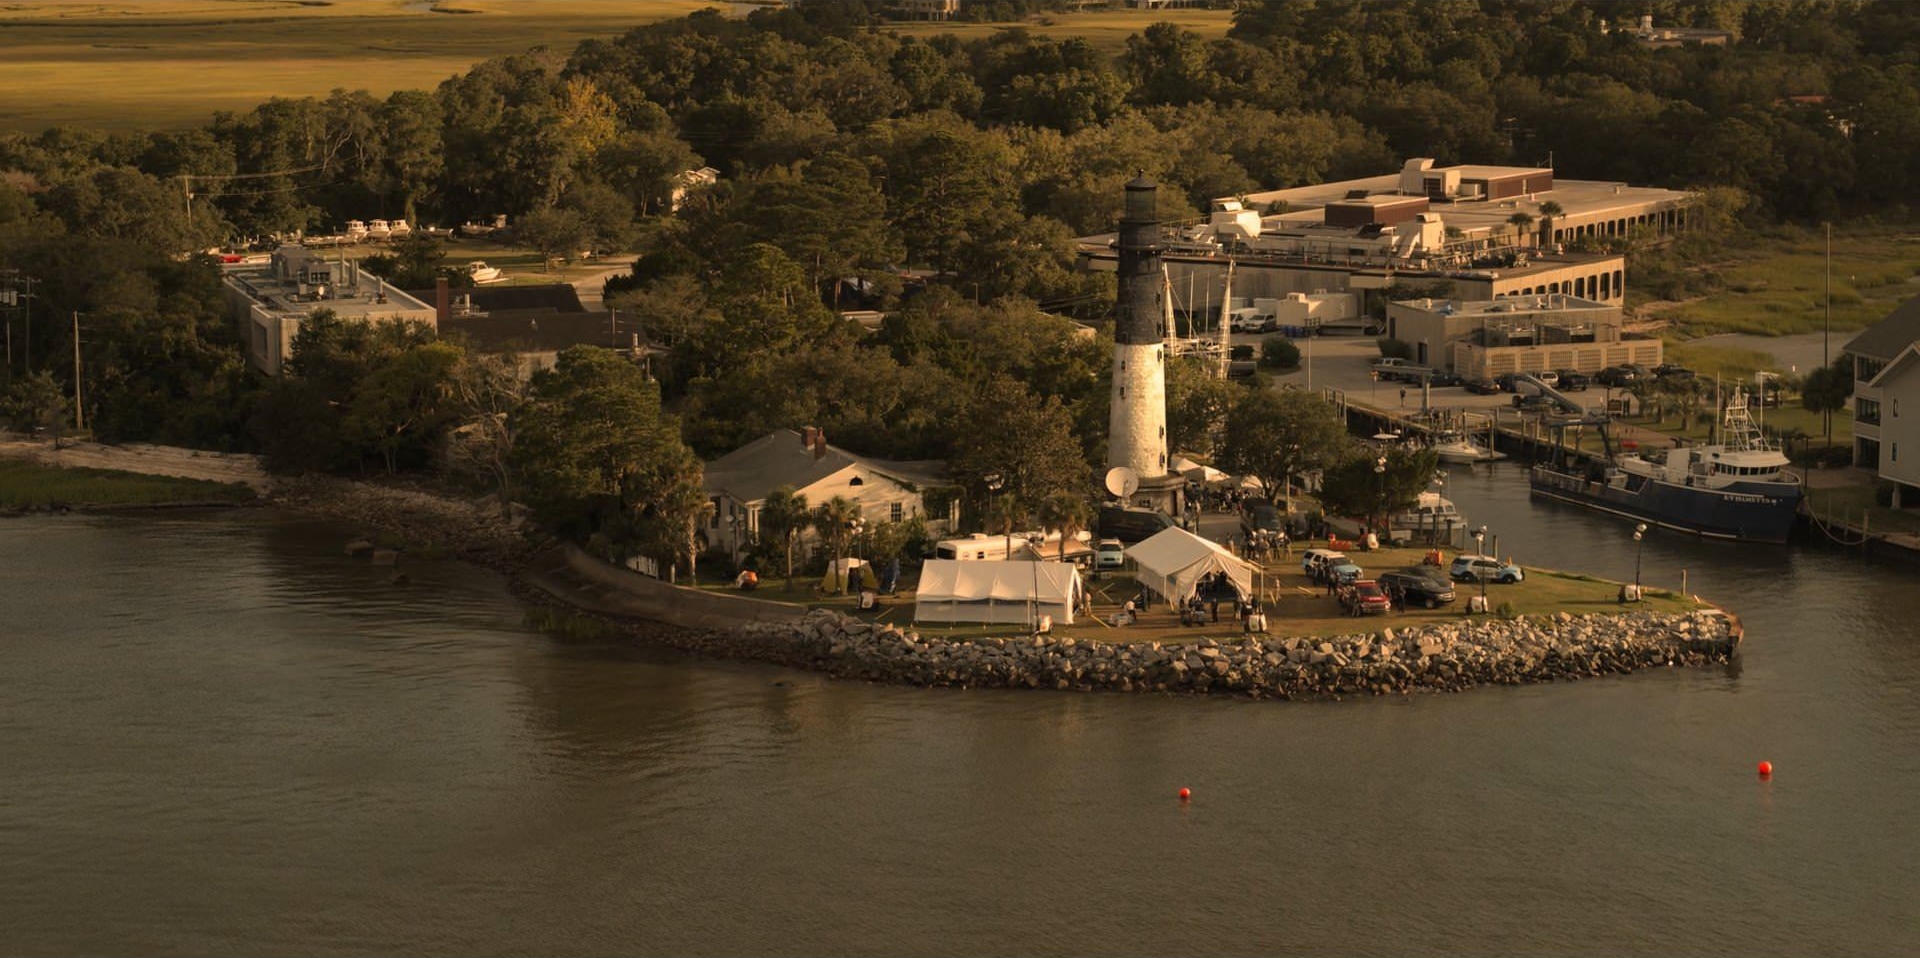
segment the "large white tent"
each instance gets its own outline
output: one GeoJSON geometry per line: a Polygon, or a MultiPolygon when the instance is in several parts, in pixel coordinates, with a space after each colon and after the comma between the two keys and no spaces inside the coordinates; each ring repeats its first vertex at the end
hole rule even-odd
{"type": "Polygon", "coordinates": [[[1139,582],[1174,604],[1192,597],[1200,580],[1215,573],[1225,573],[1242,596],[1253,596],[1253,567],[1223,547],[1209,540],[1176,527],[1167,529],[1127,549],[1125,554],[1137,564],[1139,582]]]}
{"type": "Polygon", "coordinates": [[[1176,456],[1172,459],[1171,470],[1184,476],[1190,480],[1208,486],[1222,486],[1228,484],[1233,477],[1218,469],[1200,464],[1184,456],[1176,456]]]}
{"type": "Polygon", "coordinates": [[[1029,623],[1032,602],[1037,602],[1039,615],[1050,616],[1053,624],[1072,625],[1075,602],[1083,589],[1077,567],[1067,563],[1038,561],[953,560],[933,559],[924,563],[916,592],[915,622],[1029,623]]]}

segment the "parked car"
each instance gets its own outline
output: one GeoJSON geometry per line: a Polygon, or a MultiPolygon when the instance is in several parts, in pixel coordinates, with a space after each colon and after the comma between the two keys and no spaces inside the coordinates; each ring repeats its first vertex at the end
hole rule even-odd
{"type": "Polygon", "coordinates": [[[1612,387],[1625,387],[1636,381],[1637,377],[1635,373],[1631,368],[1624,366],[1610,366],[1601,370],[1594,375],[1593,380],[1600,385],[1612,387]]]}
{"type": "Polygon", "coordinates": [[[1101,570],[1123,568],[1125,561],[1124,544],[1117,538],[1105,538],[1097,542],[1095,552],[1095,568],[1101,570]]]}
{"type": "Polygon", "coordinates": [[[1381,586],[1390,591],[1398,591],[1407,606],[1418,605],[1429,610],[1456,600],[1454,585],[1437,568],[1414,567],[1414,568],[1385,573],[1378,577],[1381,586]]]}
{"type": "Polygon", "coordinates": [[[1344,585],[1361,579],[1364,574],[1362,568],[1349,559],[1343,557],[1339,560],[1332,563],[1323,569],[1323,581],[1330,579],[1337,585],[1344,585]]]}
{"type": "Polygon", "coordinates": [[[1374,615],[1386,614],[1392,611],[1392,602],[1376,580],[1361,579],[1352,582],[1342,587],[1339,594],[1340,603],[1346,613],[1353,616],[1374,615]]]}
{"type": "Polygon", "coordinates": [[[1501,392],[1501,386],[1495,380],[1481,378],[1467,380],[1463,385],[1466,391],[1479,395],[1491,395],[1501,392]]]}
{"type": "Polygon", "coordinates": [[[1563,391],[1586,391],[1591,385],[1591,378],[1583,373],[1571,370],[1559,371],[1557,388],[1563,391]]]}
{"type": "Polygon", "coordinates": [[[1552,370],[1545,370],[1530,374],[1536,379],[1548,387],[1557,387],[1559,384],[1559,377],[1557,372],[1552,370]]]}
{"type": "Polygon", "coordinates": [[[1455,558],[1449,570],[1450,577],[1458,581],[1476,582],[1483,580],[1506,584],[1518,583],[1524,580],[1524,570],[1517,565],[1491,556],[1462,555],[1455,558]]]}
{"type": "Polygon", "coordinates": [[[1695,374],[1692,370],[1678,364],[1666,363],[1654,368],[1653,373],[1656,378],[1685,380],[1694,378],[1695,374]]]}
{"type": "Polygon", "coordinates": [[[1442,387],[1462,385],[1465,380],[1462,376],[1454,372],[1443,370],[1435,370],[1427,379],[1428,384],[1435,387],[1442,387]]]}
{"type": "Polygon", "coordinates": [[[1316,548],[1307,550],[1302,557],[1302,569],[1313,582],[1324,583],[1331,580],[1337,583],[1356,580],[1362,576],[1362,569],[1341,552],[1316,548]]]}

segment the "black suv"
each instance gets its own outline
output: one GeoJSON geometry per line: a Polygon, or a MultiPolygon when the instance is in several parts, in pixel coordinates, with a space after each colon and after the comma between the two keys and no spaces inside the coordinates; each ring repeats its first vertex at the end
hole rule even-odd
{"type": "Polygon", "coordinates": [[[1269,501],[1262,499],[1252,499],[1244,503],[1240,512],[1240,524],[1242,532],[1250,536],[1255,533],[1277,534],[1285,531],[1280,511],[1269,501]]]}
{"type": "Polygon", "coordinates": [[[1590,386],[1591,380],[1586,374],[1571,370],[1564,370],[1559,372],[1559,384],[1557,388],[1563,391],[1586,391],[1590,386]]]}
{"type": "Polygon", "coordinates": [[[1423,566],[1380,574],[1378,580],[1381,586],[1392,594],[1397,594],[1406,606],[1418,605],[1429,610],[1453,602],[1456,596],[1453,584],[1437,569],[1430,571],[1423,566]]]}

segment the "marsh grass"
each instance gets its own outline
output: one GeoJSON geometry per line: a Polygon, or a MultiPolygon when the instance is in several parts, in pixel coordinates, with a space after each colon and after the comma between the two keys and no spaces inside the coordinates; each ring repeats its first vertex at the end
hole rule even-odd
{"type": "Polygon", "coordinates": [[[133,506],[198,503],[223,505],[251,501],[255,494],[244,485],[85,468],[60,468],[13,460],[0,460],[0,509],[38,508],[52,506],[133,506]]]}
{"type": "MultiPolygon", "coordinates": [[[[1649,317],[1670,320],[1684,338],[1724,332],[1777,335],[1820,331],[1823,323],[1827,266],[1824,235],[1818,230],[1782,229],[1729,252],[1724,260],[1710,265],[1724,283],[1723,291],[1684,303],[1651,305],[1644,311],[1649,317]]],[[[1920,234],[1875,226],[1836,228],[1833,239],[1831,329],[1856,330],[1872,324],[1904,300],[1920,293],[1920,234]]]]}

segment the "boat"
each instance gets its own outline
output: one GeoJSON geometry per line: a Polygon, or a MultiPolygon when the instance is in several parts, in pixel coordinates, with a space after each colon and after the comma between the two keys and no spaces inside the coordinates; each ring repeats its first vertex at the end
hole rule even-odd
{"type": "Polygon", "coordinates": [[[501,269],[489,266],[485,261],[471,261],[466,268],[471,281],[477,285],[498,282],[505,278],[501,269]]]}
{"type": "MultiPolygon", "coordinates": [[[[1718,443],[1685,446],[1655,454],[1614,455],[1604,419],[1584,421],[1599,425],[1608,458],[1579,468],[1561,459],[1532,468],[1529,491],[1539,497],[1581,505],[1668,529],[1712,538],[1761,543],[1785,543],[1793,526],[1804,490],[1801,481],[1789,471],[1790,460],[1770,441],[1763,437],[1751,418],[1744,390],[1736,390],[1723,409],[1718,443]]],[[[1552,424],[1556,431],[1575,422],[1552,424]]]]}
{"type": "Polygon", "coordinates": [[[1414,506],[1390,519],[1388,525],[1390,541],[1410,540],[1421,537],[1450,541],[1456,528],[1466,528],[1466,522],[1452,501],[1435,492],[1427,491],[1420,493],[1414,506]]]}
{"type": "Polygon", "coordinates": [[[389,239],[396,239],[408,235],[412,230],[407,220],[403,219],[395,219],[390,222],[389,229],[389,239]]]}
{"type": "Polygon", "coordinates": [[[389,238],[391,231],[389,221],[382,219],[375,219],[367,222],[366,239],[373,241],[383,241],[389,238]]]}
{"type": "Polygon", "coordinates": [[[1461,464],[1489,462],[1505,459],[1507,455],[1492,449],[1473,438],[1464,434],[1453,434],[1439,437],[1430,448],[1442,462],[1461,464]]]}

